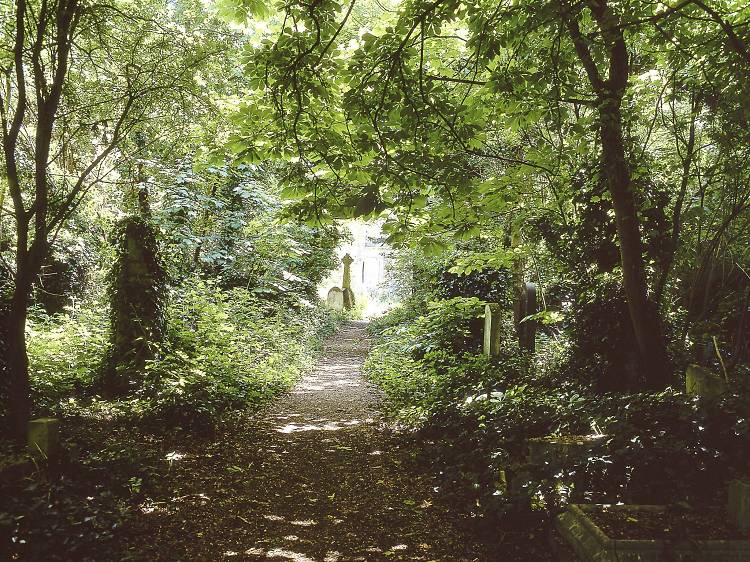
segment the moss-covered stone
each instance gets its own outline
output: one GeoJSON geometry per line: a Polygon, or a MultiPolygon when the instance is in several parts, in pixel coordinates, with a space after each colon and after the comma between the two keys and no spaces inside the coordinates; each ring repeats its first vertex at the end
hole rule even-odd
{"type": "MultiPolygon", "coordinates": [[[[660,562],[668,560],[675,562],[745,562],[750,559],[750,540],[702,540],[698,539],[682,542],[655,540],[614,539],[603,532],[600,527],[586,513],[600,507],[595,505],[569,505],[566,511],[556,518],[556,528],[583,562],[660,562]]],[[[648,510],[663,511],[665,506],[645,505],[615,505],[608,508],[615,510],[648,510]]]]}
{"type": "Polygon", "coordinates": [[[54,458],[59,455],[59,420],[55,418],[40,418],[29,421],[28,426],[28,448],[32,455],[41,457],[47,459],[54,458]]]}
{"type": "Polygon", "coordinates": [[[725,380],[706,369],[697,365],[691,365],[687,368],[685,377],[686,391],[688,394],[713,398],[717,397],[728,391],[728,384],[725,380]]]}
{"type": "Polygon", "coordinates": [[[739,528],[743,530],[750,530],[750,481],[738,480],[730,481],[729,490],[728,510],[731,522],[739,528]]]}

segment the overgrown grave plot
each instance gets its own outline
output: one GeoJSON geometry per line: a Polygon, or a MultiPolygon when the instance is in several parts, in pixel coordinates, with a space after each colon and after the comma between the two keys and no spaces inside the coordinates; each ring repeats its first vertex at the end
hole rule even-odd
{"type": "Polygon", "coordinates": [[[556,527],[585,562],[657,562],[665,560],[691,562],[741,562],[750,559],[750,534],[728,524],[724,513],[702,510],[696,511],[649,505],[572,505],[556,519],[556,527]]]}
{"type": "Polygon", "coordinates": [[[747,440],[742,425],[735,424],[747,409],[740,392],[728,392],[717,401],[690,396],[673,389],[660,392],[600,392],[581,382],[523,368],[526,354],[520,353],[506,307],[492,307],[471,297],[430,303],[426,313],[417,316],[415,325],[385,335],[372,370],[394,398],[394,404],[407,414],[424,412],[421,424],[437,440],[445,442],[437,463],[451,487],[468,489],[466,497],[494,526],[495,532],[505,532],[513,525],[536,517],[551,523],[567,503],[598,503],[623,501],[638,504],[686,500],[697,506],[710,504],[713,489],[745,464],[740,450],[747,440]],[[486,328],[484,356],[478,355],[482,340],[475,338],[459,347],[453,335],[461,333],[474,318],[481,318],[486,328]],[[499,345],[494,321],[496,317],[506,322],[499,345]],[[535,450],[529,459],[528,446],[535,450]]]}
{"type": "MultiPolygon", "coordinates": [[[[664,505],[618,504],[569,504],[565,511],[556,517],[556,527],[583,560],[600,562],[619,561],[654,561],[658,560],[728,562],[750,560],[750,485],[744,480],[734,480],[729,483],[725,505],[702,502],[691,504],[672,497],[672,502],[664,505]]],[[[696,396],[706,406],[716,406],[720,397],[729,391],[728,381],[696,365],[690,365],[686,371],[686,394],[696,396]]],[[[697,465],[688,470],[702,470],[697,465]]]]}

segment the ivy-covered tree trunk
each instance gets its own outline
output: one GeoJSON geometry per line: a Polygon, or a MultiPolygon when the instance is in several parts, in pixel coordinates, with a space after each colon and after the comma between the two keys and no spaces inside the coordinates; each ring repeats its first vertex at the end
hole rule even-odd
{"type": "Polygon", "coordinates": [[[5,271],[0,269],[0,411],[4,417],[8,402],[8,385],[9,381],[8,366],[9,357],[8,346],[8,330],[9,326],[8,322],[10,313],[12,284],[5,271]]]}
{"type": "Polygon", "coordinates": [[[606,99],[600,106],[601,131],[603,163],[612,199],[618,236],[624,287],[630,316],[647,387],[657,389],[662,388],[668,383],[669,365],[664,338],[656,307],[649,299],[641,235],[636,204],[622,137],[622,119],[619,106],[620,100],[606,99]]]}
{"type": "Polygon", "coordinates": [[[111,317],[111,350],[105,376],[105,391],[112,396],[124,395],[142,378],[148,361],[153,358],[155,346],[164,339],[165,272],[159,260],[156,236],[153,226],[148,220],[140,217],[128,217],[121,222],[117,244],[117,259],[110,275],[111,317]]]}

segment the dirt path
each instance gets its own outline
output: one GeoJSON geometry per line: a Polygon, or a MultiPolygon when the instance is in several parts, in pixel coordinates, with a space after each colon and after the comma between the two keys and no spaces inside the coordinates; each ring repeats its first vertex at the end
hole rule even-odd
{"type": "Polygon", "coordinates": [[[351,322],[328,341],[317,368],[255,421],[240,417],[236,431],[225,438],[207,443],[205,450],[175,459],[171,481],[181,483],[171,500],[144,506],[141,524],[129,529],[133,559],[160,560],[286,560],[300,562],[389,561],[488,561],[458,529],[454,517],[438,504],[430,477],[414,473],[386,430],[378,423],[379,390],[364,380],[361,370],[369,346],[364,323],[351,322]]]}

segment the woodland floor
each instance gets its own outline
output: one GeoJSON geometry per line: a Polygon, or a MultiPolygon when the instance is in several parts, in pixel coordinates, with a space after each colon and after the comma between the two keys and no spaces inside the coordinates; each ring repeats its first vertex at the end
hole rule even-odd
{"type": "MultiPolygon", "coordinates": [[[[364,322],[350,322],[328,340],[316,368],[283,397],[261,412],[238,413],[213,433],[200,437],[164,431],[160,434],[134,427],[113,429],[104,439],[113,449],[129,442],[122,455],[139,457],[138,466],[147,468],[140,502],[130,502],[107,544],[87,551],[86,556],[60,557],[66,559],[162,561],[257,560],[308,562],[384,561],[501,562],[554,560],[550,546],[558,540],[534,524],[512,531],[482,523],[444,496],[434,480],[434,468],[418,454],[420,443],[389,428],[379,417],[380,391],[364,379],[361,368],[370,346],[364,322]]],[[[104,465],[94,471],[103,478],[117,476],[104,465]]],[[[70,485],[90,489],[90,475],[70,485]]]]}
{"type": "Polygon", "coordinates": [[[194,491],[182,489],[183,501],[154,510],[128,531],[140,556],[171,559],[292,560],[296,562],[330,562],[358,560],[435,560],[456,561],[486,559],[480,548],[460,532],[454,517],[437,502],[429,476],[410,472],[402,451],[394,449],[387,432],[378,419],[379,390],[363,379],[361,369],[369,347],[364,323],[350,322],[326,343],[323,354],[314,371],[303,378],[289,394],[274,403],[263,415],[237,428],[236,442],[217,443],[219,450],[205,450],[206,459],[184,458],[174,463],[174,476],[194,483],[194,491]],[[165,552],[164,541],[174,546],[165,552]],[[154,545],[151,553],[144,545],[154,545]]]}

